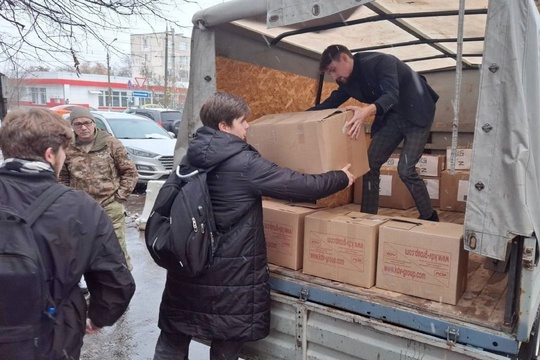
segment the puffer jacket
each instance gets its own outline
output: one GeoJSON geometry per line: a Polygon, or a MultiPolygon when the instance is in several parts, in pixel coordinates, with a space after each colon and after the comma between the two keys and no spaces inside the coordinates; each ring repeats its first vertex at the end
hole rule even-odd
{"type": "Polygon", "coordinates": [[[261,339],[268,335],[270,319],[270,290],[265,239],[263,229],[262,196],[299,201],[311,201],[327,196],[348,186],[348,176],[342,171],[332,171],[319,175],[305,175],[277,165],[264,159],[254,148],[236,136],[206,127],[198,129],[189,146],[186,156],[189,163],[198,168],[206,169],[218,165],[208,175],[207,180],[218,231],[223,234],[212,266],[203,274],[194,278],[182,278],[169,270],[160,308],[159,327],[166,332],[178,332],[199,338],[238,341],[251,341],[261,339]]]}
{"type": "MultiPolygon", "coordinates": [[[[89,319],[98,327],[109,326],[116,322],[126,310],[135,290],[134,280],[125,263],[125,258],[115,235],[111,221],[99,204],[82,191],[69,190],[54,202],[35,223],[33,227],[35,238],[42,250],[42,256],[48,275],[50,293],[56,305],[55,324],[52,333],[43,334],[40,345],[40,359],[79,359],[85,328],[87,310],[89,319]],[[91,297],[88,306],[78,286],[78,282],[84,274],[91,297]]],[[[21,212],[49,187],[57,182],[53,171],[41,171],[33,173],[14,171],[5,166],[0,168],[0,203],[21,212]]],[[[1,359],[18,359],[17,355],[2,351],[1,359]]]]}
{"type": "Polygon", "coordinates": [[[91,150],[87,152],[81,148],[76,140],[69,147],[66,151],[66,158],[64,166],[60,174],[60,182],[65,185],[76,189],[83,190],[103,206],[107,205],[116,200],[122,202],[126,201],[137,183],[138,175],[135,165],[129,158],[123,144],[117,139],[100,129],[96,129],[96,135],[91,150]]]}

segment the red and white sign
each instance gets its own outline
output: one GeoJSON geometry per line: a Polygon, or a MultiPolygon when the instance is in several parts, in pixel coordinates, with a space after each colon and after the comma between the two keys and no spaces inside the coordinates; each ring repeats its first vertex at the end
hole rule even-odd
{"type": "Polygon", "coordinates": [[[138,88],[142,88],[145,84],[146,82],[146,78],[144,77],[136,77],[134,78],[138,88]]]}

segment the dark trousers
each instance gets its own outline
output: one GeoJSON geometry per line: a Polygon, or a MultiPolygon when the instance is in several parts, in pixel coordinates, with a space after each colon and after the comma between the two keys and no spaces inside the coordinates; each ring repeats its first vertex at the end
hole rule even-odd
{"type": "MultiPolygon", "coordinates": [[[[181,333],[168,333],[161,331],[160,335],[157,342],[153,360],[189,360],[188,356],[189,352],[189,347],[192,337],[181,333]]],[[[244,342],[239,342],[220,340],[214,340],[211,342],[210,353],[210,360],[237,360],[239,357],[239,352],[244,342]]]]}
{"type": "Polygon", "coordinates": [[[433,209],[425,183],[419,176],[415,168],[422,155],[430,133],[431,124],[426,127],[420,127],[395,118],[389,120],[381,129],[374,134],[368,152],[370,171],[363,178],[363,190],[361,211],[374,214],[378,213],[380,174],[380,168],[389,158],[402,140],[404,141],[398,165],[398,173],[401,179],[411,193],[421,218],[426,219],[432,215],[433,209]]]}

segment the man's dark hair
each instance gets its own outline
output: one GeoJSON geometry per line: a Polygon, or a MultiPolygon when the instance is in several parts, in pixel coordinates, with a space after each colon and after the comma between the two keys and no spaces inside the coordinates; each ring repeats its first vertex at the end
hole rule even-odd
{"type": "Polygon", "coordinates": [[[206,126],[218,130],[218,126],[220,122],[224,122],[229,126],[231,126],[234,120],[241,117],[245,117],[249,115],[250,109],[244,100],[237,96],[227,93],[217,92],[206,100],[202,106],[200,112],[200,118],[204,126],[206,126]]]}
{"type": "Polygon", "coordinates": [[[319,67],[319,72],[324,73],[332,61],[338,60],[341,54],[345,54],[352,58],[353,56],[349,49],[343,45],[335,44],[336,45],[331,45],[326,48],[323,52],[321,56],[319,67]]]}

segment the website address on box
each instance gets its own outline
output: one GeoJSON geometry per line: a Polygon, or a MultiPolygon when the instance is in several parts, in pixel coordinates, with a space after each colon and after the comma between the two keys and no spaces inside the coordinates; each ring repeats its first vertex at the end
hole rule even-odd
{"type": "Polygon", "coordinates": [[[396,266],[384,265],[384,272],[390,274],[394,274],[401,277],[405,278],[418,279],[426,279],[426,274],[422,272],[418,272],[401,268],[401,267],[396,266]]]}

